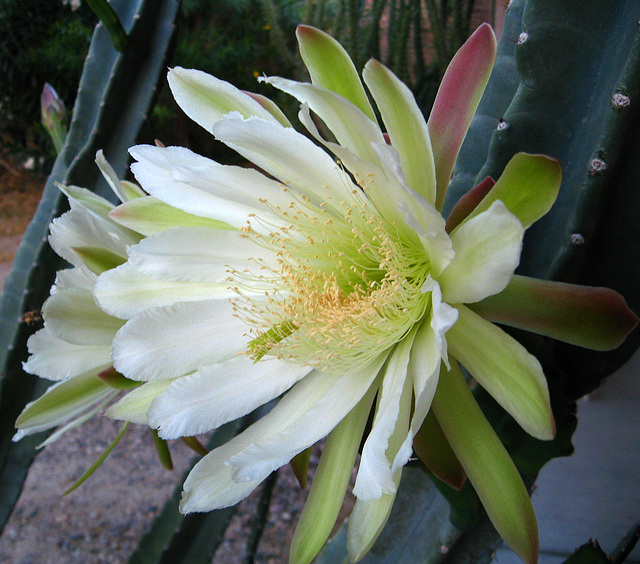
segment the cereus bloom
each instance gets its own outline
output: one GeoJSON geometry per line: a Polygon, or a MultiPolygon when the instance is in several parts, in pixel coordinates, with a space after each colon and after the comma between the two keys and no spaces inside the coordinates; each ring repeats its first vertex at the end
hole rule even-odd
{"type": "MultiPolygon", "coordinates": [[[[139,242],[142,235],[119,225],[109,218],[108,213],[116,206],[83,188],[59,186],[69,200],[71,210],[52,222],[50,228],[49,243],[56,253],[73,266],[58,271],[50,296],[43,305],[42,314],[45,326],[28,339],[29,358],[23,366],[26,372],[58,382],[47,390],[43,396],[26,406],[16,422],[17,431],[14,441],[34,433],[59,427],[44,443],[52,442],[66,431],[79,425],[94,415],[117,396],[118,390],[111,385],[117,377],[110,370],[112,363],[110,353],[111,341],[124,322],[103,312],[96,304],[92,295],[93,285],[99,274],[126,261],[126,247],[139,242]]],[[[120,182],[102,154],[98,153],[97,162],[109,184],[121,201],[143,194],[133,183],[120,182]]]]}
{"type": "MultiPolygon", "coordinates": [[[[181,508],[183,512],[206,511],[239,503],[272,472],[329,434],[307,505],[292,544],[291,561],[310,562],[327,538],[338,513],[371,409],[375,412],[362,451],[354,491],[357,501],[349,523],[349,552],[356,561],[367,552],[387,520],[403,468],[412,455],[412,443],[433,403],[435,416],[505,540],[528,562],[537,559],[537,531],[527,492],[513,464],[476,405],[459,368],[458,360],[532,436],[550,439],[555,431],[546,382],[539,362],[506,333],[472,309],[484,302],[483,316],[501,315],[507,322],[537,331],[583,343],[584,324],[553,322],[553,287],[540,297],[537,282],[515,277],[525,229],[551,208],[560,183],[559,163],[542,156],[517,155],[497,183],[485,182],[445,221],[440,212],[453,164],[495,59],[495,38],[490,28],[482,25],[453,59],[427,124],[409,90],[386,67],[372,59],[362,75],[384,122],[384,134],[352,63],[340,44],[316,29],[300,25],[296,34],[312,83],[301,83],[278,78],[262,79],[301,101],[300,119],[315,142],[293,129],[283,113],[265,97],[245,93],[203,72],[175,68],[168,75],[175,100],[190,117],[253,164],[256,169],[225,166],[180,147],[134,146],[132,170],[143,189],[165,204],[214,223],[165,229],[128,248],[128,262],[99,276],[93,293],[102,310],[126,322],[113,339],[112,353],[115,370],[144,385],[123,398],[110,414],[123,419],[145,417],[166,440],[212,430],[282,396],[274,408],[241,434],[205,456],[186,479],[181,508]],[[506,291],[541,305],[532,316],[514,314],[513,301],[498,298],[506,291]]],[[[128,203],[111,212],[110,218],[137,231],[153,219],[128,203]]],[[[629,324],[613,320],[615,340],[620,341],[629,324]]],[[[568,316],[580,305],[569,299],[568,316]]]]}

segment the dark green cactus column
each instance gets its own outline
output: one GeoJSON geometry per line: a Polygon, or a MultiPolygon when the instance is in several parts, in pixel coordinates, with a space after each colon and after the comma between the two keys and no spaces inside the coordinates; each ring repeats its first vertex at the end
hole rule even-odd
{"type": "Polygon", "coordinates": [[[21,364],[26,358],[26,340],[35,329],[21,320],[25,312],[39,310],[47,296],[60,260],[50,249],[46,240],[50,220],[60,213],[65,204],[54,183],[59,182],[92,188],[103,196],[111,192],[99,179],[99,172],[94,162],[96,151],[101,148],[119,175],[124,176],[127,165],[127,148],[133,144],[151,106],[158,81],[163,77],[179,4],[174,0],[112,0],[111,4],[128,34],[127,47],[121,54],[117,53],[106,27],[100,23],[96,28],[86,60],[66,144],[56,161],[46,185],[41,203],[16,255],[13,268],[6,282],[0,306],[0,365],[2,369],[0,396],[0,525],[4,525],[21,490],[26,473],[41,437],[27,437],[18,443],[11,443],[15,419],[27,402],[47,386],[44,382],[22,371],[21,364]]]}

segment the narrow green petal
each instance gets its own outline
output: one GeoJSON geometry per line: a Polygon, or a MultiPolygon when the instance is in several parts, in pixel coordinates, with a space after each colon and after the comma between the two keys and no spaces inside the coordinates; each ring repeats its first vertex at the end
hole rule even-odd
{"type": "Polygon", "coordinates": [[[92,476],[95,471],[101,466],[104,461],[121,440],[129,426],[129,423],[125,423],[119,433],[114,440],[100,456],[82,475],[70,488],[65,491],[63,495],[67,495],[76,489],[92,476]]]}
{"type": "Polygon", "coordinates": [[[289,559],[289,564],[306,564],[311,562],[328,538],[340,511],[352,473],[362,436],[374,398],[377,387],[372,385],[371,388],[359,403],[338,425],[329,435],[313,480],[310,492],[292,538],[289,559]]]}
{"type": "Polygon", "coordinates": [[[68,197],[71,202],[81,206],[101,218],[106,218],[108,214],[114,207],[112,203],[85,188],[74,186],[67,186],[57,183],[56,186],[68,197]]]}
{"type": "Polygon", "coordinates": [[[17,419],[16,424],[17,429],[36,432],[54,427],[80,414],[95,403],[114,393],[113,389],[97,378],[96,373],[101,369],[94,369],[84,374],[74,377],[50,387],[43,396],[28,404],[17,419]]]}
{"type": "MultiPolygon", "coordinates": [[[[393,479],[396,489],[395,493],[384,493],[377,499],[357,499],[349,520],[347,547],[352,561],[357,562],[364,557],[373,545],[383,529],[389,517],[400,481],[403,467],[402,466],[393,471],[393,479]]],[[[394,460],[407,435],[409,429],[413,387],[410,378],[406,378],[400,401],[400,408],[395,429],[389,440],[389,444],[386,455],[390,462],[394,460]]]]}
{"type": "Polygon", "coordinates": [[[452,448],[465,470],[492,522],[506,543],[527,563],[534,564],[538,557],[538,533],[536,519],[528,493],[516,468],[509,455],[477,404],[455,360],[450,371],[441,368],[439,385],[433,403],[433,410],[452,448]]]}
{"type": "Polygon", "coordinates": [[[163,467],[170,471],[173,470],[173,464],[171,454],[167,442],[163,439],[158,436],[158,431],[154,429],[150,429],[153,441],[159,460],[163,467]]]}
{"type": "Polygon", "coordinates": [[[489,25],[483,23],[458,51],[448,66],[437,94],[428,122],[434,154],[437,177],[437,194],[436,207],[441,210],[456,158],[492,70],[496,55],[497,44],[495,36],[489,25]]]}
{"type": "Polygon", "coordinates": [[[608,288],[582,286],[558,282],[541,280],[515,275],[505,290],[471,306],[474,311],[488,320],[540,334],[581,347],[597,350],[611,350],[619,347],[638,322],[638,317],[629,309],[623,296],[608,288]]]}
{"type": "Polygon", "coordinates": [[[523,226],[527,228],[549,211],[557,197],[562,178],[562,169],[558,161],[547,156],[518,153],[509,161],[502,174],[494,186],[463,223],[476,216],[486,210],[497,200],[501,200],[512,213],[522,222],[523,226]]]}
{"type": "Polygon", "coordinates": [[[463,485],[466,479],[466,473],[451,447],[438,422],[433,410],[431,409],[414,439],[413,446],[417,456],[434,475],[449,485],[459,490],[463,485]]]}
{"type": "Polygon", "coordinates": [[[461,197],[455,204],[446,220],[446,229],[447,233],[451,233],[471,213],[494,186],[495,182],[491,177],[487,177],[461,197]]]}
{"type": "Polygon", "coordinates": [[[72,249],[80,258],[88,269],[95,274],[99,275],[106,271],[117,267],[127,261],[120,255],[100,247],[87,246],[81,247],[73,247],[72,249]]]}
{"type": "Polygon", "coordinates": [[[309,447],[292,458],[290,462],[290,466],[300,486],[303,490],[306,489],[308,482],[308,474],[310,458],[312,447],[309,447]]]}
{"type": "Polygon", "coordinates": [[[538,360],[514,339],[499,328],[473,312],[464,305],[456,306],[459,311],[458,320],[447,334],[451,354],[457,358],[471,374],[522,427],[527,432],[538,439],[551,440],[555,433],[555,426],[549,400],[549,393],[545,377],[538,360]]]}
{"type": "Polygon", "coordinates": [[[296,30],[301,56],[310,74],[312,82],[317,85],[337,93],[353,103],[359,108],[371,119],[375,121],[375,116],[355,67],[348,54],[342,46],[331,36],[311,26],[299,25],[296,30]]]}
{"type": "Polygon", "coordinates": [[[147,413],[149,405],[156,397],[166,390],[173,380],[157,380],[148,382],[124,395],[121,399],[107,410],[106,415],[113,419],[121,420],[144,425],[148,425],[147,413]]]}
{"type": "Polygon", "coordinates": [[[386,67],[372,58],[366,65],[363,72],[363,77],[373,96],[380,111],[393,147],[398,151],[401,166],[408,186],[421,195],[431,204],[435,206],[436,194],[436,176],[434,158],[427,124],[410,90],[386,67]]]}
{"type": "Polygon", "coordinates": [[[154,197],[148,196],[131,200],[117,207],[109,214],[110,218],[121,225],[144,235],[149,236],[172,227],[180,226],[185,227],[206,227],[231,230],[235,228],[222,221],[194,215],[171,206],[154,197]]]}

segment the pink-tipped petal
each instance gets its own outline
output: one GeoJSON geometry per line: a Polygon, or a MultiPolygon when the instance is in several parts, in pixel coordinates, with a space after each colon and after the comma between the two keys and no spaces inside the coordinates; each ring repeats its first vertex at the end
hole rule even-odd
{"type": "Polygon", "coordinates": [[[433,106],[429,120],[429,126],[437,174],[437,192],[436,207],[441,209],[456,158],[491,73],[495,59],[497,46],[495,35],[489,24],[482,24],[458,51],[447,68],[433,106]]]}
{"type": "Polygon", "coordinates": [[[492,321],[540,334],[581,347],[603,351],[617,349],[638,323],[638,317],[629,309],[623,296],[608,288],[582,286],[558,282],[546,281],[515,275],[506,289],[499,294],[489,297],[471,307],[475,312],[492,321]]]}

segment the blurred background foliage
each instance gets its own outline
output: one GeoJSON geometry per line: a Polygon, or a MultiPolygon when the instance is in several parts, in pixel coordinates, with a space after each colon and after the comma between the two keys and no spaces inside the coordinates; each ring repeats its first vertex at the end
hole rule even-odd
{"type": "MultiPolygon", "coordinates": [[[[182,0],[172,65],[200,69],[224,79],[243,89],[262,92],[275,99],[291,115],[295,115],[296,103],[257,83],[256,78],[263,74],[306,79],[297,52],[294,31],[298,23],[307,23],[328,31],[346,47],[360,69],[371,55],[390,66],[414,91],[423,111],[428,114],[439,81],[451,57],[468,36],[472,27],[492,16],[498,2],[480,2],[476,0],[182,0]],[[475,4],[481,4],[488,13],[474,19],[475,4]]],[[[15,154],[19,157],[48,155],[42,166],[48,169],[54,151],[40,122],[39,97],[45,82],[52,84],[69,109],[73,105],[84,60],[97,19],[85,1],[0,0],[0,154],[15,154]]],[[[221,148],[215,146],[208,134],[189,122],[177,108],[164,84],[142,134],[141,142],[152,142],[156,138],[166,143],[187,145],[198,151],[218,157],[221,148]]]]}

